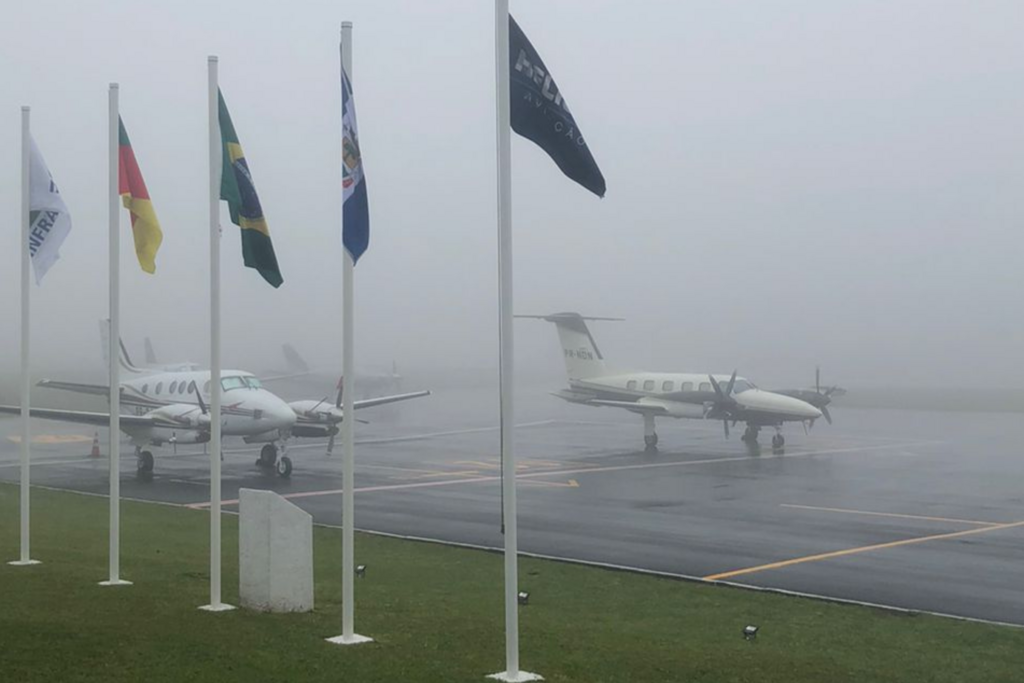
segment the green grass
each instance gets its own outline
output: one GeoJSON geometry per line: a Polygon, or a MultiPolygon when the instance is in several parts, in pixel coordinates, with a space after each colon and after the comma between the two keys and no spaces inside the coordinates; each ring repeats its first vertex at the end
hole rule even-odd
{"type": "MultiPolygon", "coordinates": [[[[123,503],[123,575],[136,583],[128,588],[99,588],[95,582],[106,577],[106,499],[35,489],[33,493],[33,556],[45,563],[34,568],[0,567],[0,681],[360,681],[482,681],[484,674],[503,669],[502,558],[495,554],[364,535],[356,536],[358,558],[369,566],[367,578],[357,581],[356,631],[375,637],[376,643],[343,649],[322,640],[340,632],[340,533],[335,529],[315,528],[316,612],[302,615],[262,615],[241,610],[213,615],[195,609],[208,599],[208,513],[155,505],[123,503]]],[[[531,593],[531,604],[521,609],[522,668],[542,673],[548,681],[827,682],[911,681],[992,682],[1024,680],[1024,630],[888,612],[523,558],[520,584],[531,593]],[[744,642],[740,629],[749,622],[762,626],[756,642],[744,642]]],[[[0,549],[4,560],[16,558],[18,541],[17,488],[0,484],[0,549]]],[[[237,525],[234,517],[224,518],[224,599],[237,602],[237,525]]]]}

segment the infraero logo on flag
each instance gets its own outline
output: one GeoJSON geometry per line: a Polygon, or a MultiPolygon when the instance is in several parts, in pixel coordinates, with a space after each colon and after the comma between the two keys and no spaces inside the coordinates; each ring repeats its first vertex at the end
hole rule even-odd
{"type": "Polygon", "coordinates": [[[356,116],[350,83],[347,74],[342,70],[343,178],[343,244],[355,263],[366,250],[369,242],[368,198],[359,142],[356,116]]]}

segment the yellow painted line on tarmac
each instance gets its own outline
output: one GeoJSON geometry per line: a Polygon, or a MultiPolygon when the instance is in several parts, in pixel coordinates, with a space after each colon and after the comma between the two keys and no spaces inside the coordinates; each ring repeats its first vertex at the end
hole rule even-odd
{"type": "Polygon", "coordinates": [[[786,508],[860,515],[919,520],[955,523],[982,526],[998,526],[1002,523],[997,522],[930,516],[860,510],[791,504],[781,504],[780,506],[786,508]]]}
{"type": "Polygon", "coordinates": [[[459,471],[435,471],[423,474],[419,474],[408,478],[412,479],[425,479],[444,476],[480,476],[482,473],[478,470],[463,470],[459,471]]]}
{"type": "MultiPolygon", "coordinates": [[[[31,443],[36,444],[51,445],[60,444],[83,443],[92,443],[93,436],[81,435],[37,435],[32,437],[31,443]]],[[[12,435],[7,437],[10,442],[21,444],[21,435],[12,435]]]]}
{"type": "Polygon", "coordinates": [[[924,536],[818,554],[751,567],[724,572],[703,577],[704,581],[718,581],[754,573],[840,557],[939,540],[955,538],[1024,526],[1024,521],[1001,524],[955,532],[924,536]]]}
{"type": "Polygon", "coordinates": [[[579,488],[580,485],[576,479],[570,479],[566,482],[560,482],[546,481],[539,479],[532,479],[519,482],[522,484],[538,485],[542,487],[565,488],[579,488]]]}

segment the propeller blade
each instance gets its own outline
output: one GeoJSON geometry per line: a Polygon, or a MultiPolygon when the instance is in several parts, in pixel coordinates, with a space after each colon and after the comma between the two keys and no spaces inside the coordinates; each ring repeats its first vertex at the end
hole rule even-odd
{"type": "Polygon", "coordinates": [[[821,393],[820,384],[820,366],[816,366],[815,377],[815,385],[816,393],[821,393]]]}
{"type": "Polygon", "coordinates": [[[341,409],[342,405],[344,383],[344,379],[343,374],[338,383],[337,388],[338,390],[336,402],[336,407],[341,409]]]}
{"type": "Polygon", "coordinates": [[[708,375],[710,381],[716,394],[720,399],[724,399],[725,397],[720,386],[717,381],[712,375],[708,375]]]}
{"type": "Polygon", "coordinates": [[[333,451],[335,440],[335,434],[332,433],[329,438],[326,455],[329,457],[331,456],[333,451]]]}
{"type": "Polygon", "coordinates": [[[734,387],[737,374],[737,372],[734,368],[734,371],[731,376],[730,380],[725,391],[726,396],[731,396],[734,387]]]}
{"type": "Polygon", "coordinates": [[[730,434],[730,430],[728,420],[723,420],[724,434],[726,439],[728,439],[730,434]]]}
{"type": "Polygon", "coordinates": [[[207,415],[208,411],[207,407],[202,397],[200,392],[197,386],[196,390],[196,394],[199,406],[203,415],[207,415]]]}
{"type": "Polygon", "coordinates": [[[370,422],[366,420],[357,418],[356,421],[361,424],[366,424],[366,425],[370,424],[370,422]]]}
{"type": "Polygon", "coordinates": [[[826,406],[822,406],[820,409],[824,418],[829,425],[833,424],[832,423],[832,418],[828,409],[826,406]]]}

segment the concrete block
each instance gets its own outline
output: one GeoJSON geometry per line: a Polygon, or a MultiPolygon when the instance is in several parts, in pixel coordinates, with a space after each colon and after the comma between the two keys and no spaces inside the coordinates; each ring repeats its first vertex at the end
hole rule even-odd
{"type": "Polygon", "coordinates": [[[241,489],[239,542],[240,600],[242,606],[254,610],[276,612],[308,612],[314,608],[312,516],[272,491],[241,489]]]}

